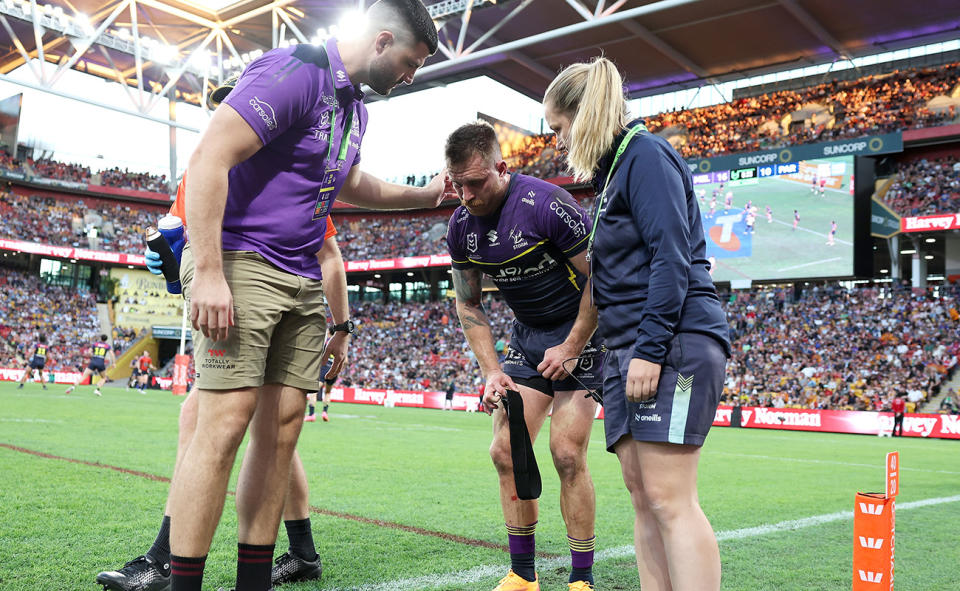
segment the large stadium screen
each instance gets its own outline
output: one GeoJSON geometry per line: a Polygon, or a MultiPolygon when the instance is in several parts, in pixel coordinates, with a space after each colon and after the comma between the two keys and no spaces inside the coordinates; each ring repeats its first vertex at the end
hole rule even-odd
{"type": "Polygon", "coordinates": [[[758,281],[820,277],[841,277],[853,275],[854,247],[854,156],[839,157],[771,164],[726,171],[715,171],[694,174],[694,185],[700,204],[708,256],[712,263],[714,281],[758,281]]]}

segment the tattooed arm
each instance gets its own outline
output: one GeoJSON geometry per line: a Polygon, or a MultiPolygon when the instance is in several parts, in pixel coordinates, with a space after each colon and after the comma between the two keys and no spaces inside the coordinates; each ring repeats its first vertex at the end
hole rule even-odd
{"type": "Polygon", "coordinates": [[[457,311],[464,334],[472,350],[476,356],[487,385],[485,390],[484,403],[488,411],[496,407],[496,395],[504,395],[506,389],[517,390],[516,386],[510,378],[503,373],[497,358],[492,331],[481,301],[482,290],[481,285],[482,274],[479,269],[451,269],[456,294],[457,311]]]}

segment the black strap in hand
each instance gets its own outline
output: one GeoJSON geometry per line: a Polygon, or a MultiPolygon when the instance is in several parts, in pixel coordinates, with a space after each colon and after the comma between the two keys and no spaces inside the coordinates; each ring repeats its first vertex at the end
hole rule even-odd
{"type": "Polygon", "coordinates": [[[539,498],[542,488],[541,478],[528,430],[525,421],[523,402],[521,395],[518,391],[507,390],[504,402],[508,418],[514,478],[518,498],[524,500],[531,500],[539,498]]]}

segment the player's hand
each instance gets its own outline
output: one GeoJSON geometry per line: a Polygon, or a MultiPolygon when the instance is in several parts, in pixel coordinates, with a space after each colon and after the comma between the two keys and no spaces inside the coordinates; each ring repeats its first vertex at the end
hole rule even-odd
{"type": "Polygon", "coordinates": [[[629,402],[639,402],[648,400],[652,398],[656,395],[661,369],[661,365],[643,359],[635,358],[629,363],[626,387],[626,396],[629,402]]]}
{"type": "Polygon", "coordinates": [[[546,378],[554,381],[563,379],[569,375],[568,369],[573,370],[579,362],[578,359],[580,352],[577,348],[565,342],[546,350],[542,361],[537,367],[537,371],[546,378]],[[570,360],[565,363],[564,360],[570,360]]]}
{"type": "Polygon", "coordinates": [[[517,392],[518,388],[511,378],[505,374],[502,370],[499,370],[488,373],[483,398],[482,397],[483,410],[489,415],[499,407],[499,403],[502,398],[506,396],[506,390],[513,390],[517,392]]]}
{"type": "Polygon", "coordinates": [[[232,295],[222,271],[214,273],[204,273],[198,270],[194,276],[191,288],[190,301],[190,317],[193,328],[214,341],[226,340],[229,333],[229,327],[235,324],[232,295]]]}
{"type": "Polygon", "coordinates": [[[323,378],[326,379],[333,379],[337,377],[343,368],[347,360],[347,351],[350,339],[349,333],[342,331],[336,331],[325,344],[324,349],[321,355],[321,360],[325,362],[331,356],[333,356],[333,361],[330,369],[323,378]]]}
{"type": "Polygon", "coordinates": [[[149,272],[155,275],[162,275],[162,262],[159,254],[147,247],[145,247],[144,256],[146,260],[146,265],[149,272]]]}
{"type": "Polygon", "coordinates": [[[447,171],[443,170],[430,181],[423,189],[430,200],[424,207],[429,208],[436,208],[444,201],[448,199],[458,199],[458,196],[451,183],[447,175],[447,171]]]}

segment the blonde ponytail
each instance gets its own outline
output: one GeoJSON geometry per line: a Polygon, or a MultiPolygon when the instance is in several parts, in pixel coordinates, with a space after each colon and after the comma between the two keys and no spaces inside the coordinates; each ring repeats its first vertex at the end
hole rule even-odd
{"type": "Polygon", "coordinates": [[[622,86],[622,78],[614,63],[603,57],[597,57],[588,64],[580,63],[568,66],[550,84],[545,94],[544,103],[549,103],[557,110],[569,116],[571,120],[567,158],[568,164],[574,173],[575,180],[581,182],[591,180],[598,161],[610,149],[615,138],[628,124],[628,113],[622,86]]]}

